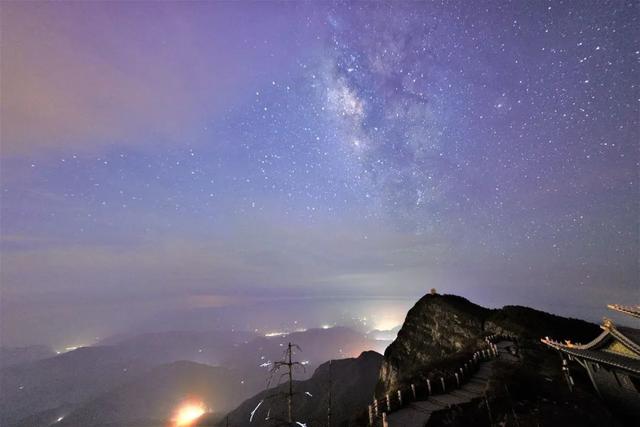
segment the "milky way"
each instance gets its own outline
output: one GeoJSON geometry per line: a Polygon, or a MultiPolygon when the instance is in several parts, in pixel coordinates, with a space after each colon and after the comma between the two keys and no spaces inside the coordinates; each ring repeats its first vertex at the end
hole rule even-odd
{"type": "MultiPolygon", "coordinates": [[[[419,296],[432,287],[468,296],[488,305],[519,303],[568,314],[597,317],[602,302],[624,302],[638,295],[639,218],[638,177],[640,28],[638,2],[480,2],[184,4],[4,4],[2,16],[2,237],[3,325],[21,323],[25,329],[37,330],[48,315],[64,312],[63,321],[83,319],[97,310],[109,322],[114,309],[145,314],[178,309],[199,296],[238,297],[419,296]],[[24,318],[25,307],[43,314],[24,318]]],[[[10,336],[20,335],[15,328],[3,331],[10,336]]]]}

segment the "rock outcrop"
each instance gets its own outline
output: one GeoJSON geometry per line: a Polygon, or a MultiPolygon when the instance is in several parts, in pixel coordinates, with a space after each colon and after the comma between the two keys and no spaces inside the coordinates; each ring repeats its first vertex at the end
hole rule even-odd
{"type": "Polygon", "coordinates": [[[484,320],[490,311],[461,297],[449,295],[428,294],[419,300],[408,313],[406,319],[395,341],[385,350],[385,360],[381,369],[380,379],[384,389],[389,390],[395,389],[404,382],[411,379],[420,369],[464,350],[471,350],[480,345],[484,328],[484,320]]]}

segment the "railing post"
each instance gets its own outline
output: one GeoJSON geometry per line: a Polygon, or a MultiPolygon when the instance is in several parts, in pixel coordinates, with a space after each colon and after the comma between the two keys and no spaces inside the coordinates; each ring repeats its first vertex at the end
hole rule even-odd
{"type": "Polygon", "coordinates": [[[432,395],[432,391],[431,384],[429,379],[427,379],[428,395],[430,396],[432,395]]]}
{"type": "Polygon", "coordinates": [[[390,398],[389,394],[385,394],[386,398],[387,411],[390,412],[391,412],[391,405],[390,398]]]}
{"type": "Polygon", "coordinates": [[[397,391],[398,399],[400,406],[402,406],[402,394],[401,390],[399,390],[397,391]]]}
{"type": "Polygon", "coordinates": [[[569,369],[567,360],[563,357],[561,355],[562,361],[562,371],[565,376],[566,381],[569,387],[570,392],[574,391],[573,390],[574,383],[573,379],[570,374],[570,370],[569,369]]]}
{"type": "Polygon", "coordinates": [[[453,375],[455,375],[456,382],[458,389],[460,386],[460,382],[458,373],[457,372],[453,375]]]}
{"type": "Polygon", "coordinates": [[[368,405],[369,427],[373,427],[373,421],[374,417],[373,413],[373,409],[372,405],[368,405]]]}
{"type": "Polygon", "coordinates": [[[411,388],[413,396],[414,401],[418,399],[417,398],[416,389],[414,384],[411,384],[411,388]]]}
{"type": "Polygon", "coordinates": [[[383,427],[388,427],[387,415],[384,411],[382,414],[383,427]]]}
{"type": "Polygon", "coordinates": [[[444,393],[446,391],[445,382],[443,377],[440,377],[442,388],[444,393]]]}
{"type": "Polygon", "coordinates": [[[374,399],[373,403],[375,415],[377,417],[379,416],[379,412],[378,403],[377,399],[374,399]]]}

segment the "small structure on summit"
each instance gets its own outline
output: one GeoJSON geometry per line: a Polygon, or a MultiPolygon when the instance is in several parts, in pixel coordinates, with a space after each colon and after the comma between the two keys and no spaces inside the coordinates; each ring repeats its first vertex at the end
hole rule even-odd
{"type": "MultiPolygon", "coordinates": [[[[583,345],[567,341],[563,343],[547,338],[540,340],[546,345],[559,351],[562,361],[562,370],[570,388],[573,388],[574,382],[571,375],[569,362],[575,362],[585,369],[598,395],[606,401],[630,414],[636,418],[640,413],[640,330],[633,328],[615,325],[610,319],[605,318],[600,328],[604,331],[589,343],[583,345]]],[[[633,307],[617,305],[608,305],[608,308],[636,318],[640,318],[640,306],[633,307]]]]}

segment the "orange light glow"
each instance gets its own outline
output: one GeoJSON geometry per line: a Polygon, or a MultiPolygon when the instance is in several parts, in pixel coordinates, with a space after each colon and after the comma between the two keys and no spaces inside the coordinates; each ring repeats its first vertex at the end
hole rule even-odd
{"type": "Polygon", "coordinates": [[[184,427],[189,426],[207,411],[202,403],[196,403],[190,402],[184,404],[177,409],[175,415],[173,419],[175,427],[184,427]]]}

